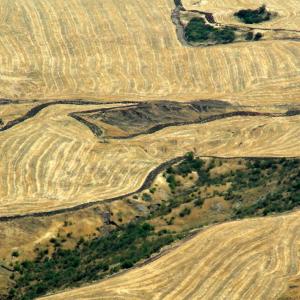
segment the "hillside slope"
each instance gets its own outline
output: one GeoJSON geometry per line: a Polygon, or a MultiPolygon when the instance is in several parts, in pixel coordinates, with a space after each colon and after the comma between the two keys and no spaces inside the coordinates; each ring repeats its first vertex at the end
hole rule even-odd
{"type": "MultiPolygon", "coordinates": [[[[85,1],[73,0],[67,2],[58,0],[43,1],[3,0],[0,4],[0,26],[1,30],[0,43],[1,67],[0,79],[1,89],[0,97],[15,99],[59,99],[78,98],[111,99],[184,99],[211,98],[228,99],[246,104],[295,102],[300,99],[299,46],[297,41],[266,41],[202,48],[183,47],[177,39],[175,27],[171,19],[171,14],[174,4],[172,0],[129,0],[124,3],[117,0],[89,0],[85,1]]],[[[263,1],[281,15],[268,26],[274,28],[278,27],[290,29],[299,28],[299,2],[295,0],[286,0],[284,6],[277,0],[263,1]]],[[[222,11],[225,15],[250,4],[246,1],[235,1],[229,5],[228,1],[217,1],[217,12],[222,11]]],[[[201,1],[201,5],[193,8],[210,11],[216,1],[210,6],[201,1]]]]}
{"type": "Polygon", "coordinates": [[[300,238],[299,223],[300,212],[295,212],[290,214],[274,217],[269,217],[254,219],[248,219],[217,225],[207,229],[156,260],[148,264],[120,275],[89,286],[69,291],[44,298],[49,300],[72,299],[88,300],[93,299],[239,299],[276,299],[284,292],[287,287],[289,277],[299,273],[299,259],[298,255],[300,238]]]}
{"type": "Polygon", "coordinates": [[[288,157],[299,156],[300,142],[300,116],[295,116],[283,118],[253,117],[235,117],[203,124],[188,125],[165,128],[152,134],[141,135],[135,138],[123,140],[113,140],[108,143],[101,143],[87,127],[68,116],[67,112],[79,110],[77,106],[62,106],[47,108],[34,118],[27,121],[0,134],[0,205],[0,216],[13,215],[55,210],[74,206],[89,202],[111,198],[133,192],[140,188],[150,171],[154,169],[162,163],[175,157],[184,155],[187,151],[195,151],[197,155],[204,156],[208,155],[228,157],[261,156],[275,156],[288,157]]]}

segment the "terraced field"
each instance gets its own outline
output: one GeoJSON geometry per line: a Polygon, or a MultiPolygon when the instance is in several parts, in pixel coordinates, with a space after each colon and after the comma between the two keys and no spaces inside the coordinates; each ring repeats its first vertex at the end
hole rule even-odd
{"type": "MultiPolygon", "coordinates": [[[[0,79],[1,87],[0,97],[15,99],[57,99],[82,98],[105,99],[161,99],[186,100],[209,98],[227,99],[245,104],[298,102],[300,96],[299,79],[299,46],[297,41],[267,41],[216,46],[212,48],[196,49],[182,46],[177,39],[174,25],[171,19],[171,11],[175,8],[173,0],[157,1],[128,0],[125,4],[115,0],[90,0],[84,1],[74,0],[66,2],[57,0],[15,1],[2,0],[0,6],[0,21],[1,35],[0,39],[1,69],[0,79]]],[[[283,3],[278,0],[263,1],[273,10],[278,12],[280,16],[265,26],[292,29],[299,28],[299,4],[297,0],[288,0],[283,3]]],[[[191,6],[195,9],[216,12],[217,20],[243,7],[257,6],[257,1],[237,1],[199,1],[200,5],[191,6]]],[[[188,8],[191,1],[184,1],[184,5],[188,8]]],[[[233,20],[224,17],[226,22],[233,20]]]]}
{"type": "Polygon", "coordinates": [[[287,287],[289,277],[299,273],[299,259],[298,254],[300,237],[299,232],[299,211],[291,214],[275,217],[270,217],[232,222],[214,226],[205,230],[186,242],[152,262],[148,264],[99,283],[47,297],[43,299],[136,299],[276,299],[284,292],[287,287]]]}

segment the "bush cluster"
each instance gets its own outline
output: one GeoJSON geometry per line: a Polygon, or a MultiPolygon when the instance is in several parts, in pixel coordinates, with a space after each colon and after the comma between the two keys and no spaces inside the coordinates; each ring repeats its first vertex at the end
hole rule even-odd
{"type": "Polygon", "coordinates": [[[259,198],[254,203],[240,208],[235,211],[235,217],[240,218],[255,215],[267,215],[271,213],[278,213],[290,210],[300,205],[300,160],[294,159],[261,159],[263,160],[248,161],[248,170],[249,174],[248,179],[244,176],[239,176],[239,182],[235,182],[234,190],[241,186],[257,187],[277,178],[277,186],[272,191],[267,193],[259,198]]]}
{"type": "Polygon", "coordinates": [[[204,20],[200,18],[192,18],[185,28],[185,37],[188,42],[201,42],[210,41],[218,43],[232,43],[235,39],[235,34],[234,29],[230,27],[220,28],[216,28],[208,24],[206,24],[204,20]]]}
{"type": "Polygon", "coordinates": [[[60,248],[56,249],[51,257],[43,255],[37,257],[35,261],[31,261],[27,260],[15,265],[15,270],[18,274],[15,286],[10,290],[9,299],[34,299],[52,290],[60,289],[66,287],[75,286],[81,283],[100,279],[107,275],[114,273],[122,269],[126,269],[131,267],[137,262],[142,259],[150,257],[151,254],[158,251],[163,246],[172,242],[175,238],[166,231],[159,234],[155,233],[153,226],[147,223],[130,223],[118,229],[111,232],[106,236],[98,237],[88,241],[81,240],[74,249],[67,250],[60,248]]]}
{"type": "Polygon", "coordinates": [[[263,5],[262,6],[255,10],[247,9],[240,10],[233,15],[237,17],[241,20],[241,21],[247,24],[252,24],[270,20],[271,16],[271,13],[267,11],[266,7],[267,6],[263,5]]]}
{"type": "MultiPolygon", "coordinates": [[[[124,225],[104,236],[88,240],[80,239],[75,248],[67,250],[62,249],[61,239],[53,238],[48,241],[54,246],[54,253],[49,255],[48,250],[40,249],[35,261],[24,261],[15,265],[14,278],[17,282],[10,291],[9,299],[24,300],[36,298],[50,291],[75,286],[84,282],[88,282],[99,279],[124,269],[130,268],[139,261],[149,257],[164,246],[170,243],[179,236],[165,229],[155,232],[153,226],[145,222],[146,218],[151,219],[169,214],[174,208],[179,207],[185,203],[191,202],[189,206],[181,207],[177,216],[183,218],[191,213],[191,209],[202,206],[205,199],[198,192],[200,187],[216,186],[230,183],[229,188],[225,191],[218,192],[236,209],[231,209],[231,218],[240,218],[257,215],[262,216],[277,212],[282,212],[290,210],[300,205],[300,159],[243,159],[238,170],[232,170],[225,173],[210,172],[215,166],[219,165],[221,159],[212,160],[207,163],[199,158],[194,157],[193,153],[188,153],[180,163],[168,168],[165,175],[169,184],[176,187],[175,175],[187,176],[190,172],[197,171],[198,179],[193,185],[183,189],[175,189],[170,197],[161,203],[149,203],[152,212],[143,220],[124,225]],[[257,200],[253,197],[248,195],[257,195],[257,200]]],[[[174,223],[175,216],[171,216],[165,219],[168,226],[174,223]]],[[[143,197],[150,201],[151,194],[145,193],[143,197]]],[[[13,251],[12,256],[18,257],[18,253],[13,251]]]]}

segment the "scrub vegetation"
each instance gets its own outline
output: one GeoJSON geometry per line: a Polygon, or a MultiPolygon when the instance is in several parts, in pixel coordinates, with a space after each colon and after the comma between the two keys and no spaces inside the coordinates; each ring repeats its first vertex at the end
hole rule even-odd
{"type": "Polygon", "coordinates": [[[235,39],[235,34],[234,29],[229,27],[221,28],[217,28],[205,23],[204,19],[198,18],[192,18],[188,24],[185,28],[185,37],[188,42],[203,42],[207,41],[217,43],[224,44],[233,42],[235,39]]]}
{"type": "Polygon", "coordinates": [[[14,286],[10,289],[8,299],[33,299],[51,291],[79,285],[83,283],[98,280],[124,269],[131,268],[137,263],[149,258],[163,247],[179,239],[188,235],[190,230],[218,222],[254,216],[262,216],[291,210],[300,205],[300,160],[280,158],[272,159],[236,159],[206,158],[202,159],[189,152],[182,161],[169,167],[163,172],[162,177],[165,181],[169,190],[166,198],[162,199],[155,195],[160,192],[160,187],[156,185],[132,198],[147,204],[147,214],[124,225],[120,224],[106,234],[97,236],[91,239],[80,238],[75,247],[70,249],[64,249],[64,243],[69,237],[52,238],[49,242],[55,250],[50,252],[46,249],[40,250],[34,260],[26,260],[15,263],[12,278],[15,282],[14,286]]]}
{"type": "Polygon", "coordinates": [[[233,15],[237,17],[244,23],[249,24],[251,24],[260,23],[271,19],[271,13],[267,10],[265,5],[262,5],[262,6],[258,8],[253,10],[251,9],[246,9],[240,10],[233,15]]]}

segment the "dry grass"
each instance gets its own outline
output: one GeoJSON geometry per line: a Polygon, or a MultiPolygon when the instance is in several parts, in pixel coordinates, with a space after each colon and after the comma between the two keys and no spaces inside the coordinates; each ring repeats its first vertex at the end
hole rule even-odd
{"type": "Polygon", "coordinates": [[[227,223],[211,227],[153,262],[149,264],[96,284],[51,296],[45,299],[81,299],[212,299],[276,299],[286,289],[289,276],[293,276],[299,272],[299,258],[297,254],[299,250],[299,211],[284,216],[249,219],[227,223]]]}
{"type": "MultiPolygon", "coordinates": [[[[1,35],[0,39],[1,71],[0,77],[1,97],[29,99],[80,98],[109,99],[173,99],[222,98],[246,104],[298,102],[300,95],[299,78],[299,42],[275,41],[218,46],[204,49],[183,47],[178,41],[170,15],[174,5],[173,0],[157,0],[151,1],[129,0],[124,4],[117,0],[88,0],[84,1],[72,0],[67,2],[58,0],[14,1],[3,0],[0,4],[0,19],[1,35]]],[[[299,28],[299,1],[295,0],[269,0],[263,2],[280,13],[279,17],[266,26],[279,26],[283,28],[299,28]]],[[[216,17],[227,22],[228,18],[223,17],[242,7],[256,7],[261,1],[200,1],[201,5],[194,8],[216,12],[216,17]]]]}
{"type": "Polygon", "coordinates": [[[300,280],[299,276],[294,276],[296,277],[291,277],[288,282],[288,287],[286,291],[277,299],[279,300],[299,300],[300,298],[300,280]]]}
{"type": "Polygon", "coordinates": [[[0,252],[0,262],[4,261],[6,265],[27,259],[33,260],[37,255],[38,251],[33,251],[36,249],[49,249],[49,253],[51,254],[53,249],[52,244],[49,242],[52,237],[60,240],[64,238],[67,240],[63,243],[63,248],[74,248],[80,237],[92,238],[95,233],[100,234],[97,231],[97,227],[103,226],[103,223],[100,209],[91,209],[89,210],[81,210],[71,214],[64,214],[52,217],[34,218],[29,218],[0,223],[0,237],[2,242],[0,252]],[[19,255],[17,258],[12,257],[11,255],[13,251],[18,251],[19,255]],[[66,237],[69,232],[71,237],[66,237]]]}
{"type": "Polygon", "coordinates": [[[12,281],[9,279],[10,273],[10,272],[0,267],[0,296],[2,292],[3,291],[7,290],[7,287],[12,285],[12,281]]]}
{"type": "Polygon", "coordinates": [[[269,21],[258,24],[247,24],[247,26],[258,28],[268,28],[275,29],[277,28],[293,30],[299,30],[300,14],[300,8],[298,0],[289,0],[283,2],[279,0],[202,0],[198,1],[190,0],[183,0],[182,2],[187,9],[190,9],[206,11],[213,13],[216,21],[220,23],[229,24],[236,24],[241,25],[241,23],[232,15],[237,11],[241,9],[255,9],[264,4],[265,4],[268,10],[278,14],[269,21]]]}
{"type": "MultiPolygon", "coordinates": [[[[123,101],[127,99],[140,100],[164,99],[182,101],[198,99],[224,99],[238,104],[259,106],[266,112],[282,110],[276,104],[299,104],[300,92],[299,43],[295,41],[266,41],[201,48],[183,47],[177,39],[174,25],[171,20],[171,12],[174,7],[173,0],[127,0],[123,2],[116,0],[47,0],[2,0],[0,4],[0,57],[1,65],[0,80],[1,88],[0,97],[12,99],[36,99],[40,102],[57,99],[90,99],[123,101]]],[[[165,161],[192,151],[201,156],[210,155],[229,157],[236,156],[300,156],[300,117],[279,118],[257,117],[236,117],[199,125],[190,125],[166,128],[150,135],[143,135],[127,140],[109,140],[108,144],[95,137],[87,127],[67,115],[72,112],[109,106],[56,105],[47,107],[34,117],[6,131],[0,132],[0,216],[30,213],[72,207],[86,202],[102,200],[132,192],[140,187],[151,170],[165,161]]],[[[286,290],[288,277],[298,273],[299,213],[273,218],[255,219],[218,225],[207,230],[148,265],[92,286],[54,296],[50,299],[222,299],[274,299],[286,290]]],[[[33,245],[45,242],[63,228],[63,217],[56,222],[46,219],[41,221],[43,229],[34,228],[39,219],[25,220],[26,228],[21,228],[22,223],[6,223],[0,235],[8,241],[5,247],[0,244],[2,257],[7,256],[18,243],[23,243],[24,257],[31,257],[33,245]],[[19,242],[9,236],[20,236],[19,242]]],[[[255,8],[263,2],[240,0],[215,0],[195,2],[184,0],[186,8],[213,12],[217,21],[228,24],[238,22],[231,15],[240,8],[255,8]]],[[[257,26],[269,28],[300,29],[299,0],[264,0],[268,8],[279,13],[273,20],[257,26]]],[[[21,116],[34,104],[26,101],[22,104],[0,105],[0,117],[5,123],[21,116]]],[[[94,215],[90,216],[93,227],[84,213],[77,212],[78,216],[84,217],[80,234],[92,234],[95,229],[94,215]]],[[[0,282],[4,278],[7,274],[0,273],[0,282]]]]}
{"type": "MultiPolygon", "coordinates": [[[[11,98],[35,99],[78,98],[112,99],[122,101],[126,99],[164,99],[186,100],[204,98],[218,98],[249,105],[260,105],[263,111],[279,111],[275,104],[299,103],[300,94],[299,49],[297,42],[283,41],[248,43],[210,47],[202,49],[184,47],[178,42],[170,16],[174,1],[156,0],[152,1],[128,0],[125,5],[116,0],[60,1],[56,0],[21,1],[1,1],[0,6],[0,24],[2,32],[0,39],[1,69],[1,96],[11,98]]],[[[167,128],[158,132],[128,140],[118,140],[102,143],[82,124],[69,117],[67,113],[101,107],[95,106],[56,105],[46,108],[33,118],[0,134],[0,216],[52,210],[78,205],[85,202],[105,199],[131,192],[141,186],[148,173],[162,162],[192,150],[200,155],[239,156],[299,156],[299,117],[281,118],[274,119],[261,117],[242,118],[238,117],[206,124],[167,128]]],[[[286,10],[278,0],[270,0],[280,13],[280,27],[297,26],[297,18],[291,23],[287,17],[297,12],[299,5],[293,0],[285,1],[286,10]]],[[[0,117],[6,122],[22,115],[32,104],[0,105],[0,117]]],[[[216,9],[225,11],[244,6],[244,2],[237,2],[227,7],[228,2],[220,2],[216,9]]],[[[211,10],[202,0],[203,9],[211,10]]]]}
{"type": "Polygon", "coordinates": [[[128,193],[137,190],[142,184],[150,171],[166,160],[182,155],[189,151],[194,151],[201,156],[209,155],[224,156],[299,156],[300,127],[299,116],[284,118],[250,117],[238,117],[222,120],[200,125],[191,125],[166,128],[150,135],[143,135],[129,140],[114,140],[107,143],[101,143],[91,132],[87,127],[68,116],[69,112],[82,109],[82,107],[73,105],[58,105],[46,108],[33,118],[26,121],[6,131],[0,133],[0,196],[1,202],[0,215],[8,215],[21,214],[40,211],[48,211],[78,205],[82,203],[110,198],[128,193]]]}

